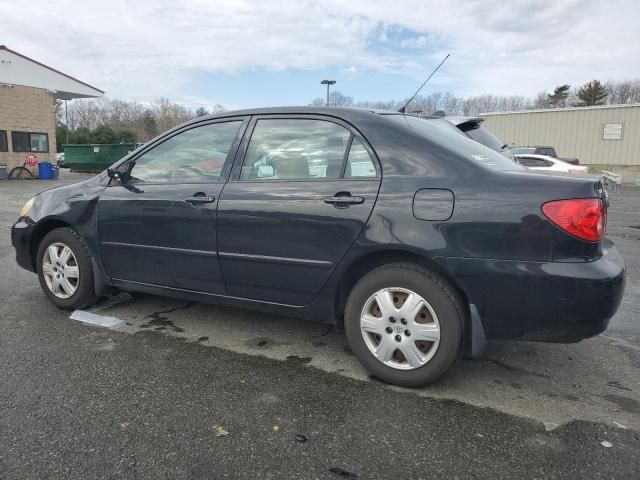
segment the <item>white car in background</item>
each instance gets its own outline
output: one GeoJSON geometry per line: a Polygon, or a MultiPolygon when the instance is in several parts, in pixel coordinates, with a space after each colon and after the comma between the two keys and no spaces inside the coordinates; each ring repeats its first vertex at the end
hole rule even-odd
{"type": "Polygon", "coordinates": [[[588,167],[586,166],[575,165],[559,159],[545,155],[531,154],[516,154],[515,157],[516,161],[522,165],[532,170],[549,171],[561,172],[577,174],[588,174],[588,167]]]}

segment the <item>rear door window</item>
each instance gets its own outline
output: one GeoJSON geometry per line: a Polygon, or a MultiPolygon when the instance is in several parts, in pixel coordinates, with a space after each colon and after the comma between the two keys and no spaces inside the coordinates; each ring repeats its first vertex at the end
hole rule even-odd
{"type": "Polygon", "coordinates": [[[347,164],[345,172],[345,177],[376,177],[376,169],[372,159],[369,153],[362,142],[358,138],[354,137],[352,142],[347,161],[347,164]]]}
{"type": "Polygon", "coordinates": [[[290,119],[258,119],[250,139],[240,175],[240,180],[288,180],[335,179],[340,177],[346,150],[351,133],[341,125],[325,120],[295,118],[290,119]]]}

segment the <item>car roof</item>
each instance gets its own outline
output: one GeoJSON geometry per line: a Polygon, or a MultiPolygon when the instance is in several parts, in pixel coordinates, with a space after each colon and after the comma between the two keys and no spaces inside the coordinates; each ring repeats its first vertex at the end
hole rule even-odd
{"type": "Polygon", "coordinates": [[[420,116],[408,113],[403,113],[391,110],[355,107],[315,106],[287,106],[283,107],[269,107],[226,111],[196,118],[185,123],[199,122],[204,120],[238,116],[257,115],[299,114],[302,115],[325,115],[340,118],[348,121],[360,119],[364,117],[379,116],[410,116],[427,119],[442,119],[442,117],[436,116],[420,116]]]}
{"type": "Polygon", "coordinates": [[[388,115],[393,114],[402,115],[401,113],[388,110],[348,107],[320,106],[286,106],[282,107],[268,107],[236,110],[226,111],[206,116],[200,117],[200,119],[213,118],[221,118],[231,116],[256,115],[279,114],[310,114],[329,115],[339,117],[345,117],[371,114],[388,115]]]}

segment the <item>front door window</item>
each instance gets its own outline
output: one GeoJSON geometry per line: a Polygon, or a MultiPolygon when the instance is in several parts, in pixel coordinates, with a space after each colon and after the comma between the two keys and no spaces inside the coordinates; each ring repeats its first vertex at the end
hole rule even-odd
{"type": "Polygon", "coordinates": [[[130,172],[128,182],[133,183],[207,183],[219,181],[226,158],[241,125],[240,121],[209,124],[194,128],[180,133],[168,139],[144,154],[136,160],[130,172]]]}

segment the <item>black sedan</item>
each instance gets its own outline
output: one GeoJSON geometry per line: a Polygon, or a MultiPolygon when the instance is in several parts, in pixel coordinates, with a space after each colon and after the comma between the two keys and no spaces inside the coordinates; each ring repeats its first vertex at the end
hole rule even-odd
{"type": "Polygon", "coordinates": [[[44,293],[58,308],[80,309],[115,291],[137,291],[277,312],[344,326],[352,351],[373,375],[402,386],[425,385],[443,375],[462,355],[479,356],[488,339],[504,338],[560,342],[575,342],[602,332],[619,306],[625,286],[625,262],[605,237],[607,196],[598,178],[572,178],[536,174],[461,134],[445,120],[358,109],[294,107],[228,112],[194,120],[155,138],[89,181],[45,191],[27,202],[11,232],[19,265],[37,273],[44,293]]]}

